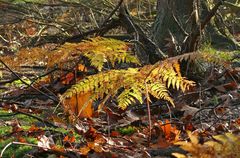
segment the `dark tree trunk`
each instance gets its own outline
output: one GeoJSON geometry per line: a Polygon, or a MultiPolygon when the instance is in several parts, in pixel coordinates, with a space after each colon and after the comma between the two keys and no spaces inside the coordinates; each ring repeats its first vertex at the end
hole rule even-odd
{"type": "Polygon", "coordinates": [[[161,50],[169,56],[173,56],[184,53],[189,52],[195,51],[198,49],[200,42],[200,38],[206,39],[216,46],[222,48],[221,46],[227,46],[235,49],[239,47],[232,39],[223,35],[217,30],[217,26],[213,23],[211,19],[215,17],[217,11],[223,4],[224,6],[224,1],[217,1],[212,9],[210,11],[206,1],[194,0],[157,0],[157,16],[152,28],[153,36],[153,40],[157,43],[161,50]]]}
{"type": "Polygon", "coordinates": [[[153,25],[153,38],[155,42],[159,45],[162,50],[170,56],[176,55],[177,51],[181,51],[179,49],[190,32],[192,32],[196,27],[198,20],[197,22],[198,11],[195,6],[197,6],[197,2],[194,0],[158,0],[157,7],[157,16],[154,24],[153,25]]]}

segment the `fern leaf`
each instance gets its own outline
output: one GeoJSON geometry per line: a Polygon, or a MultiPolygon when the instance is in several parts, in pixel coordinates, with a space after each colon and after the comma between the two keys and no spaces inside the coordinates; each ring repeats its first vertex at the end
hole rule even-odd
{"type": "Polygon", "coordinates": [[[57,48],[53,50],[47,50],[43,48],[22,49],[13,57],[1,57],[2,60],[12,67],[18,67],[24,65],[43,65],[49,67],[59,66],[60,67],[74,65],[79,61],[79,57],[85,57],[89,59],[91,65],[95,67],[100,71],[102,70],[105,63],[109,62],[113,67],[116,62],[119,63],[123,62],[132,63],[140,65],[140,63],[138,59],[133,53],[129,51],[130,44],[119,40],[112,39],[99,37],[95,37],[78,43],[66,43],[57,48]]]}
{"type": "Polygon", "coordinates": [[[141,104],[143,103],[142,94],[142,90],[138,87],[131,87],[130,89],[126,89],[119,95],[117,99],[119,104],[119,107],[123,109],[123,110],[126,109],[127,106],[131,104],[136,102],[137,99],[140,103],[141,104]]]}
{"type": "Polygon", "coordinates": [[[148,92],[156,98],[161,99],[168,101],[174,106],[174,104],[173,100],[169,95],[168,91],[165,85],[165,84],[158,82],[157,82],[147,85],[149,87],[148,92]]]}
{"type": "Polygon", "coordinates": [[[175,89],[184,91],[195,85],[193,81],[186,80],[180,73],[178,62],[174,61],[165,60],[154,65],[147,65],[141,68],[130,68],[126,70],[112,70],[105,72],[101,72],[95,75],[89,76],[79,82],[71,88],[67,90],[63,96],[71,97],[74,93],[82,93],[91,92],[94,94],[93,99],[102,98],[107,95],[115,96],[120,89],[124,89],[119,95],[117,99],[119,104],[120,108],[124,109],[131,104],[136,103],[136,100],[143,104],[142,96],[146,91],[146,87],[148,90],[148,92],[156,98],[165,100],[169,102],[174,106],[173,100],[170,96],[167,89],[171,86],[175,89]],[[147,83],[147,86],[144,84],[147,83]]]}

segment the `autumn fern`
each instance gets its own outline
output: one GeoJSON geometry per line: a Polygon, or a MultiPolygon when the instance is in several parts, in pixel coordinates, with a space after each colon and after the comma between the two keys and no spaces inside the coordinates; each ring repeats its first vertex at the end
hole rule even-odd
{"type": "Polygon", "coordinates": [[[62,97],[63,100],[73,96],[77,93],[81,93],[92,92],[93,99],[102,98],[106,95],[114,96],[118,94],[117,100],[120,108],[124,109],[128,106],[137,101],[143,104],[143,95],[148,93],[159,99],[162,99],[168,101],[174,106],[173,100],[169,94],[168,89],[171,85],[175,89],[184,91],[188,89],[195,84],[193,81],[186,80],[181,74],[179,70],[179,66],[178,61],[174,60],[172,61],[166,60],[152,65],[147,65],[141,68],[131,68],[124,70],[111,70],[106,72],[102,72],[95,75],[89,76],[84,79],[80,81],[65,92],[62,97]],[[119,95],[119,90],[121,92],[119,95]]]}
{"type": "Polygon", "coordinates": [[[130,52],[130,44],[127,43],[122,41],[109,38],[98,37],[92,38],[85,40],[79,43],[66,43],[50,54],[48,62],[48,65],[53,66],[54,64],[58,64],[62,63],[63,64],[68,61],[70,61],[81,56],[88,58],[90,60],[90,64],[95,67],[100,71],[103,69],[104,63],[110,62],[109,63],[114,67],[116,62],[117,63],[123,63],[121,62],[140,64],[140,63],[136,56],[130,52]],[[58,61],[54,60],[58,57],[58,61]]]}
{"type": "Polygon", "coordinates": [[[90,38],[79,43],[66,43],[52,50],[51,49],[41,48],[37,47],[29,49],[22,49],[13,56],[0,57],[5,63],[14,68],[18,68],[21,66],[35,66],[37,65],[46,66],[49,68],[57,66],[60,67],[66,67],[72,64],[72,65],[76,64],[81,61],[81,57],[85,57],[90,61],[90,65],[96,68],[100,71],[102,70],[105,63],[109,63],[114,67],[116,63],[132,63],[140,65],[138,58],[130,51],[131,47],[129,43],[109,38],[96,37],[94,38],[90,38]]]}

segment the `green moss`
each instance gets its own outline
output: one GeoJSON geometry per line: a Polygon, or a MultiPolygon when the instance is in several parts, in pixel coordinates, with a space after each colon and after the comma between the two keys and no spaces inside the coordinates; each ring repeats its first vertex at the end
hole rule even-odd
{"type": "Polygon", "coordinates": [[[135,131],[136,133],[136,127],[130,126],[126,127],[120,128],[117,130],[123,135],[130,135],[134,133],[135,131]]]}
{"type": "MultiPolygon", "coordinates": [[[[21,145],[17,145],[13,144],[11,145],[4,151],[3,158],[9,158],[13,156],[13,154],[16,158],[20,158],[22,157],[33,148],[31,146],[21,145]]],[[[8,139],[4,140],[0,142],[0,150],[1,152],[3,148],[8,144],[16,140],[14,139],[16,138],[11,137],[8,139]]],[[[26,138],[25,136],[26,141],[31,144],[35,144],[37,143],[37,139],[33,138],[26,138]]],[[[1,127],[0,131],[2,129],[1,127]]]]}
{"type": "MultiPolygon", "coordinates": [[[[30,127],[31,129],[32,124],[35,124],[39,122],[39,121],[31,117],[21,114],[10,116],[12,114],[7,111],[3,110],[0,109],[0,119],[1,123],[5,123],[5,125],[7,121],[10,122],[16,119],[20,122],[21,126],[21,127],[24,131],[28,131],[30,127]]],[[[4,151],[3,158],[8,158],[13,156],[14,154],[14,157],[19,158],[23,157],[26,153],[33,149],[32,148],[31,146],[21,145],[12,144],[4,151]]],[[[19,141],[12,137],[6,138],[7,134],[8,136],[12,131],[12,126],[6,126],[3,124],[0,128],[0,150],[1,152],[3,148],[10,143],[14,141],[19,141]]],[[[82,140],[82,136],[74,132],[75,131],[71,132],[70,131],[63,128],[40,127],[39,127],[40,128],[45,131],[49,131],[55,133],[59,132],[64,134],[65,135],[74,136],[76,140],[76,142],[81,142],[82,140]]],[[[19,132],[19,136],[25,139],[27,143],[33,144],[37,144],[37,139],[35,138],[29,137],[25,137],[26,134],[22,133],[22,136],[19,132]]],[[[56,138],[56,145],[62,145],[62,135],[58,137],[60,138],[56,138]]]]}
{"type": "Polygon", "coordinates": [[[18,80],[16,80],[10,83],[5,84],[5,86],[17,87],[18,88],[22,87],[26,87],[32,83],[31,80],[25,77],[22,77],[20,81],[20,79],[18,80]]]}
{"type": "Polygon", "coordinates": [[[11,132],[11,127],[9,126],[1,126],[0,129],[0,136],[5,134],[11,132]]]}
{"type": "Polygon", "coordinates": [[[21,114],[13,115],[14,116],[10,116],[8,115],[13,113],[4,110],[0,110],[0,120],[5,121],[10,121],[14,119],[17,119],[20,123],[20,124],[24,126],[28,126],[28,125],[30,126],[35,123],[37,122],[37,120],[31,117],[21,114]]]}
{"type": "Polygon", "coordinates": [[[204,44],[200,50],[202,52],[204,52],[212,55],[217,58],[218,58],[223,61],[230,61],[232,60],[235,53],[236,52],[223,50],[218,50],[214,48],[209,44],[204,44]]]}

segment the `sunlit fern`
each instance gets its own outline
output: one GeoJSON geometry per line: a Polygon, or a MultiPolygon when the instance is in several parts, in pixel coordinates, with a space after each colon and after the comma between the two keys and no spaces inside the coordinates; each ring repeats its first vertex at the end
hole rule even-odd
{"type": "Polygon", "coordinates": [[[141,103],[144,102],[142,98],[147,92],[154,96],[154,97],[168,101],[174,106],[173,100],[170,96],[167,89],[171,86],[175,89],[184,91],[188,89],[195,84],[193,81],[190,81],[182,77],[179,69],[179,65],[177,60],[170,60],[166,60],[152,65],[147,65],[141,68],[131,68],[124,70],[111,70],[106,72],[102,72],[95,75],[89,76],[74,85],[63,94],[62,99],[71,97],[77,93],[81,93],[92,92],[93,99],[102,98],[107,94],[114,96],[118,94],[117,100],[120,108],[125,109],[129,105],[138,101],[141,103]],[[119,94],[119,90],[123,89],[123,91],[119,94]]]}
{"type": "Polygon", "coordinates": [[[134,63],[140,65],[138,58],[130,51],[131,47],[129,43],[118,40],[107,38],[100,37],[91,38],[83,41],[79,43],[66,43],[61,46],[56,48],[53,50],[50,49],[37,47],[29,49],[22,49],[13,56],[0,57],[5,63],[14,68],[19,67],[23,65],[32,66],[40,65],[42,66],[53,67],[57,66],[59,67],[63,67],[72,63],[75,64],[79,61],[81,57],[85,57],[90,60],[90,64],[94,67],[101,71],[105,63],[109,63],[114,67],[116,63],[123,63],[121,62],[130,63],[134,63]]]}
{"type": "Polygon", "coordinates": [[[211,63],[216,64],[227,66],[227,62],[230,58],[226,59],[218,60],[222,58],[216,54],[219,52],[212,52],[208,54],[204,51],[202,52],[194,52],[181,55],[175,57],[169,58],[163,61],[160,61],[153,65],[146,65],[140,68],[131,68],[124,70],[112,70],[105,72],[101,72],[95,75],[89,76],[74,85],[63,94],[62,99],[72,97],[76,93],[81,93],[92,92],[93,99],[102,98],[107,95],[115,96],[118,95],[117,99],[120,108],[124,109],[128,106],[136,102],[143,103],[143,96],[148,93],[157,98],[165,100],[169,102],[174,105],[173,100],[169,94],[168,89],[171,87],[176,90],[180,90],[184,92],[196,84],[192,81],[188,80],[181,75],[179,62],[185,60],[189,61],[200,60],[211,63]]]}
{"type": "Polygon", "coordinates": [[[58,57],[58,62],[64,64],[64,62],[68,61],[74,58],[81,56],[87,57],[90,61],[91,65],[95,67],[100,71],[101,71],[105,63],[109,62],[113,67],[116,63],[120,63],[122,62],[140,64],[139,60],[137,58],[134,54],[131,53],[130,48],[130,44],[127,43],[122,41],[108,38],[98,37],[94,37],[96,38],[91,38],[80,43],[67,43],[58,48],[56,51],[52,52],[47,63],[51,66],[55,64],[57,64],[55,60],[57,56],[58,57]]]}

